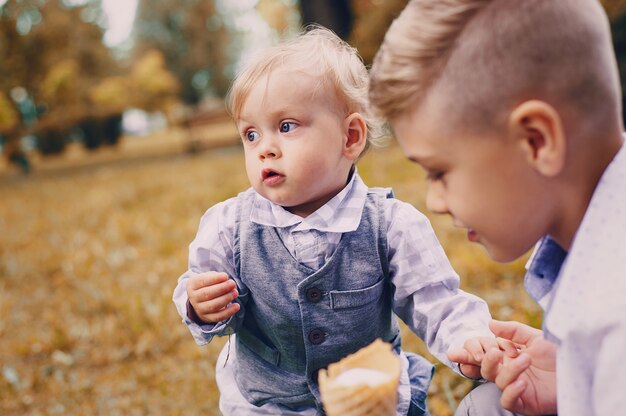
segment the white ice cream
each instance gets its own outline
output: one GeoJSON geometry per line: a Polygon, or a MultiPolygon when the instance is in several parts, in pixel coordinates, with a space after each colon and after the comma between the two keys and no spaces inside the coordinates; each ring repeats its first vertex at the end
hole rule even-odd
{"type": "Polygon", "coordinates": [[[373,387],[388,382],[391,378],[389,375],[381,371],[362,368],[355,368],[353,369],[349,369],[342,373],[333,380],[333,385],[352,386],[366,384],[373,387]]]}

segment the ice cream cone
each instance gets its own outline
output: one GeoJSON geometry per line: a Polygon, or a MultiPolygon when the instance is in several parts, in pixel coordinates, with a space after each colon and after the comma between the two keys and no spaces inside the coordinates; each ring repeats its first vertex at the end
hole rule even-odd
{"type": "Polygon", "coordinates": [[[399,358],[391,351],[391,345],[378,339],[368,346],[348,356],[336,363],[329,365],[327,370],[322,369],[319,373],[319,384],[323,406],[328,416],[381,416],[396,415],[397,393],[401,368],[399,358]]]}

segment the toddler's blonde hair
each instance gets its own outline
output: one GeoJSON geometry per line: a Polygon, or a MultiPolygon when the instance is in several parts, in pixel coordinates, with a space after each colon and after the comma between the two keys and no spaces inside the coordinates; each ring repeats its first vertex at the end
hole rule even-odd
{"type": "Polygon", "coordinates": [[[621,114],[619,79],[606,15],[597,0],[411,0],[398,18],[393,22],[374,60],[371,72],[370,99],[378,114],[392,119],[418,106],[430,91],[436,89],[445,93],[448,116],[452,126],[461,125],[467,129],[485,130],[503,126],[507,115],[515,106],[528,99],[540,99],[555,107],[567,125],[573,126],[568,133],[582,131],[587,132],[614,125],[613,120],[621,114]]]}
{"type": "Polygon", "coordinates": [[[237,76],[232,85],[227,98],[227,106],[234,119],[238,120],[246,100],[253,86],[259,79],[277,69],[288,67],[320,77],[319,88],[334,88],[338,101],[346,115],[357,112],[363,116],[367,125],[367,142],[366,149],[371,145],[377,146],[383,144],[386,136],[386,127],[383,119],[372,112],[369,106],[368,99],[369,78],[367,69],[357,51],[331,31],[320,26],[310,26],[296,38],[279,44],[262,51],[251,58],[237,76]]]}

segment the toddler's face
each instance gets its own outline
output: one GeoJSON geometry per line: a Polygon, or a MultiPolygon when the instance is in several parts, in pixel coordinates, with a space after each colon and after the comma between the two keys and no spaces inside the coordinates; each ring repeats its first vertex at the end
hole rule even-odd
{"type": "Polygon", "coordinates": [[[527,252],[546,229],[545,218],[540,214],[542,210],[536,208],[547,202],[541,194],[536,173],[529,168],[524,154],[515,140],[493,134],[486,136],[465,132],[462,126],[451,126],[445,116],[445,106],[440,105],[437,98],[427,97],[421,105],[390,121],[396,137],[409,159],[419,164],[426,170],[428,183],[427,204],[430,211],[451,215],[455,226],[467,229],[468,239],[483,245],[493,259],[500,261],[512,261],[527,252]]]}
{"type": "Polygon", "coordinates": [[[297,71],[281,69],[260,78],[252,88],[244,103],[237,126],[243,141],[248,177],[253,188],[264,197],[298,215],[305,217],[312,213],[338,193],[346,184],[352,162],[343,156],[343,145],[345,141],[345,117],[342,113],[333,89],[322,84],[319,78],[297,71]]]}

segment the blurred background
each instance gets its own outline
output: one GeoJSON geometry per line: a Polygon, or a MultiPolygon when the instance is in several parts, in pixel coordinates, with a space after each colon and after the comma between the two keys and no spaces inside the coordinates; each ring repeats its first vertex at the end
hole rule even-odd
{"type": "MultiPolygon", "coordinates": [[[[187,246],[194,236],[200,216],[208,207],[247,188],[240,140],[222,102],[231,80],[248,53],[296,34],[305,23],[317,22],[332,29],[358,49],[369,65],[389,25],[407,0],[0,0],[0,415],[96,414],[117,415],[218,415],[214,376],[215,359],[226,340],[220,339],[203,348],[196,347],[170,300],[177,278],[186,268],[187,246]]],[[[461,279],[463,288],[486,299],[494,317],[541,325],[541,312],[522,290],[524,258],[506,265],[493,263],[479,246],[468,244],[462,231],[453,229],[448,218],[430,216],[433,226],[461,279]]],[[[425,212],[423,171],[406,161],[394,143],[385,148],[371,150],[358,166],[369,186],[392,186],[398,196],[425,212]]],[[[472,384],[438,365],[428,404],[434,416],[448,416],[472,384]]],[[[626,75],[626,0],[602,2],[610,17],[622,78],[626,75]]],[[[405,330],[405,348],[423,353],[436,363],[416,337],[405,330]]]]}

